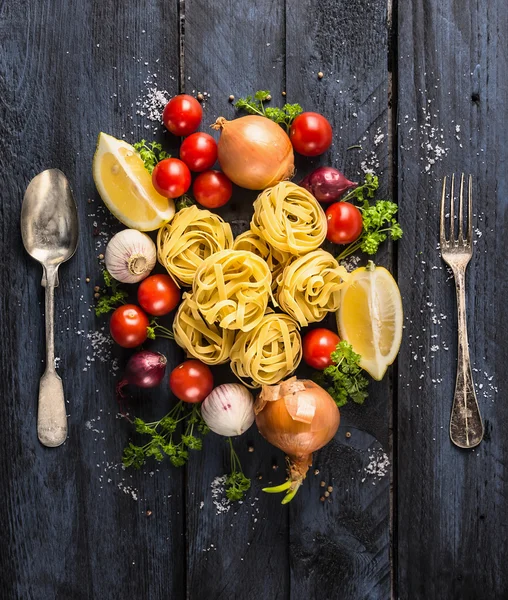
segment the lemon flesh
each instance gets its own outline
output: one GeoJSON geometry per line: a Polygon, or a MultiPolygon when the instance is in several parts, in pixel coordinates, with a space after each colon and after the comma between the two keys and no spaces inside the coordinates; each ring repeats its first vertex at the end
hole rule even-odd
{"type": "Polygon", "coordinates": [[[376,267],[372,270],[362,267],[352,272],[341,294],[341,306],[337,313],[337,323],[340,336],[351,344],[355,352],[361,355],[360,366],[376,380],[382,379],[389,365],[393,363],[399,350],[402,337],[403,315],[402,302],[398,285],[390,273],[384,267],[376,267]]]}
{"type": "Polygon", "coordinates": [[[129,144],[104,133],[100,133],[93,161],[93,176],[98,191],[105,204],[115,217],[128,227],[144,231],[151,231],[159,228],[173,217],[175,210],[173,200],[166,198],[158,193],[153,186],[151,175],[146,169],[142,160],[133,147],[129,144]]]}

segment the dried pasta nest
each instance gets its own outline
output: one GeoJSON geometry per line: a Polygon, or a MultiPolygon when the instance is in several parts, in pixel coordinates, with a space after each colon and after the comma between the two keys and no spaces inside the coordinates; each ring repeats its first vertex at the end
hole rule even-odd
{"type": "Polygon", "coordinates": [[[200,313],[196,303],[191,294],[186,293],[175,317],[173,325],[174,339],[179,346],[186,350],[187,354],[209,365],[221,364],[229,360],[234,339],[235,332],[223,329],[214,324],[207,323],[200,313]]]}
{"type": "Polygon", "coordinates": [[[284,181],[261,192],[254,203],[254,213],[251,223],[251,230],[267,242],[270,247],[292,255],[300,255],[317,249],[325,240],[327,229],[327,223],[325,213],[315,198],[305,189],[291,182],[284,181]]]}
{"type": "Polygon", "coordinates": [[[285,266],[291,258],[291,254],[282,252],[269,246],[267,242],[249,229],[236,238],[233,244],[233,249],[236,250],[250,251],[259,256],[266,261],[272,274],[272,290],[275,291],[277,287],[277,279],[282,273],[285,266]]]}
{"type": "Polygon", "coordinates": [[[163,226],[158,233],[157,240],[158,260],[167,270],[177,283],[186,286],[191,286],[196,272],[203,261],[216,252],[230,248],[234,242],[230,225],[218,216],[207,210],[200,209],[194,205],[179,211],[170,223],[163,226]]]}
{"type": "Polygon", "coordinates": [[[299,364],[302,356],[301,338],[298,325],[289,315],[275,313],[269,310],[255,328],[248,332],[238,333],[231,352],[231,369],[247,386],[252,388],[264,385],[274,385],[295,371],[299,364]]]}
{"type": "Polygon", "coordinates": [[[211,256],[204,261],[196,272],[193,284],[193,294],[197,307],[207,322],[211,324],[216,324],[226,329],[248,331],[252,330],[261,320],[266,310],[271,292],[272,277],[267,263],[261,258],[250,251],[224,250],[211,256]]]}
{"type": "Polygon", "coordinates": [[[281,309],[290,315],[302,326],[322,320],[328,312],[335,311],[340,307],[340,291],[344,284],[347,277],[347,272],[345,268],[340,266],[331,254],[323,250],[319,249],[291,261],[286,267],[280,279],[277,299],[281,309]]]}

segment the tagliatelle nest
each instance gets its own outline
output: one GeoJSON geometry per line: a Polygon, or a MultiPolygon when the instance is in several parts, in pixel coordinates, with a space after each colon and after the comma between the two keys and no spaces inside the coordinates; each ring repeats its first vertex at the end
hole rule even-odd
{"type": "Polygon", "coordinates": [[[337,311],[340,306],[340,291],[347,278],[347,272],[345,268],[340,266],[331,254],[323,250],[319,249],[291,261],[285,268],[279,283],[277,300],[282,310],[289,314],[302,326],[306,326],[310,323],[321,321],[328,312],[337,311]]]}
{"type": "Polygon", "coordinates": [[[231,353],[231,368],[237,377],[241,379],[247,386],[251,388],[275,384],[294,372],[299,365],[302,355],[301,337],[299,331],[298,325],[289,315],[276,313],[268,311],[257,326],[249,332],[237,334],[231,353]]]}
{"type": "Polygon", "coordinates": [[[209,365],[221,364],[229,360],[232,346],[234,341],[235,332],[223,329],[214,324],[207,323],[202,316],[192,295],[185,293],[174,320],[173,327],[174,339],[179,346],[186,350],[187,354],[209,365]]]}
{"type": "Polygon", "coordinates": [[[216,252],[230,248],[233,243],[233,237],[230,225],[218,216],[207,210],[200,209],[195,205],[180,210],[169,224],[164,225],[158,232],[157,241],[158,260],[178,283],[185,286],[191,286],[197,270],[203,261],[216,252]]]}
{"type": "Polygon", "coordinates": [[[285,266],[291,258],[291,254],[282,252],[274,248],[270,247],[268,243],[257,234],[249,230],[240,235],[234,240],[233,247],[234,250],[250,251],[259,256],[266,261],[272,274],[272,290],[275,291],[277,287],[277,279],[282,273],[285,266]]]}
{"type": "Polygon", "coordinates": [[[240,330],[246,332],[254,329],[261,320],[266,310],[271,292],[272,277],[267,263],[261,258],[252,252],[235,250],[224,250],[211,256],[204,261],[196,272],[193,284],[193,296],[199,310],[207,322],[211,324],[217,324],[225,329],[240,330]]]}
{"type": "Polygon", "coordinates": [[[327,224],[325,213],[313,195],[303,188],[291,182],[285,181],[261,192],[254,203],[254,213],[251,223],[251,230],[267,242],[269,246],[275,248],[281,252],[293,255],[301,255],[316,249],[326,240],[327,224]]]}

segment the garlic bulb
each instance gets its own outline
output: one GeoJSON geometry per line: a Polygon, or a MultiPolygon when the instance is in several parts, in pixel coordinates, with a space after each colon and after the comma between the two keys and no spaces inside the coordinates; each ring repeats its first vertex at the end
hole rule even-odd
{"type": "Polygon", "coordinates": [[[116,234],[108,243],[105,254],[105,262],[106,268],[115,279],[123,283],[136,283],[147,277],[154,267],[156,262],[156,248],[154,243],[149,236],[137,230],[131,229],[126,229],[116,234]]]}
{"type": "Polygon", "coordinates": [[[255,419],[253,397],[247,388],[241,384],[223,384],[214,389],[203,402],[201,408],[202,416],[205,422],[211,430],[218,434],[226,437],[240,435],[246,431],[251,426],[255,419]]]}

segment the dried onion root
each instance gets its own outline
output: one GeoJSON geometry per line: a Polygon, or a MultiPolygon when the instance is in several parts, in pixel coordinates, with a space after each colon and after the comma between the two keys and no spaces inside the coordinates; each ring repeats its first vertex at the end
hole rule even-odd
{"type": "Polygon", "coordinates": [[[234,250],[223,250],[207,258],[201,265],[197,271],[193,282],[193,294],[197,307],[207,322],[211,324],[217,324],[222,328],[247,332],[255,328],[262,320],[266,310],[271,292],[272,277],[266,261],[251,252],[234,250]]]}
{"type": "Polygon", "coordinates": [[[254,213],[251,223],[251,230],[267,242],[269,246],[275,248],[281,252],[293,255],[301,255],[316,249],[322,244],[326,237],[327,227],[326,215],[316,199],[305,189],[291,182],[285,181],[263,191],[254,202],[254,213]]]}
{"type": "Polygon", "coordinates": [[[184,294],[183,300],[174,319],[173,327],[174,339],[179,346],[186,350],[187,354],[209,365],[214,365],[226,363],[229,359],[234,340],[234,331],[223,329],[214,324],[207,323],[199,312],[197,305],[191,294],[184,294]]]}
{"type": "Polygon", "coordinates": [[[231,352],[231,369],[244,384],[252,388],[267,385],[275,384],[294,372],[299,365],[302,355],[301,337],[299,332],[297,323],[289,316],[268,311],[258,325],[251,331],[238,334],[231,352]]]}
{"type": "Polygon", "coordinates": [[[319,249],[294,260],[286,266],[279,281],[277,300],[281,308],[291,316],[302,326],[306,326],[310,323],[321,321],[328,312],[336,312],[340,306],[341,289],[347,278],[347,272],[345,268],[340,266],[331,254],[323,250],[319,249]]]}
{"type": "Polygon", "coordinates": [[[203,261],[214,253],[231,247],[234,242],[230,225],[218,216],[207,210],[201,209],[194,205],[178,211],[171,223],[165,225],[159,230],[157,238],[158,257],[159,261],[166,269],[176,282],[184,286],[191,286],[197,270],[203,261]]]}

